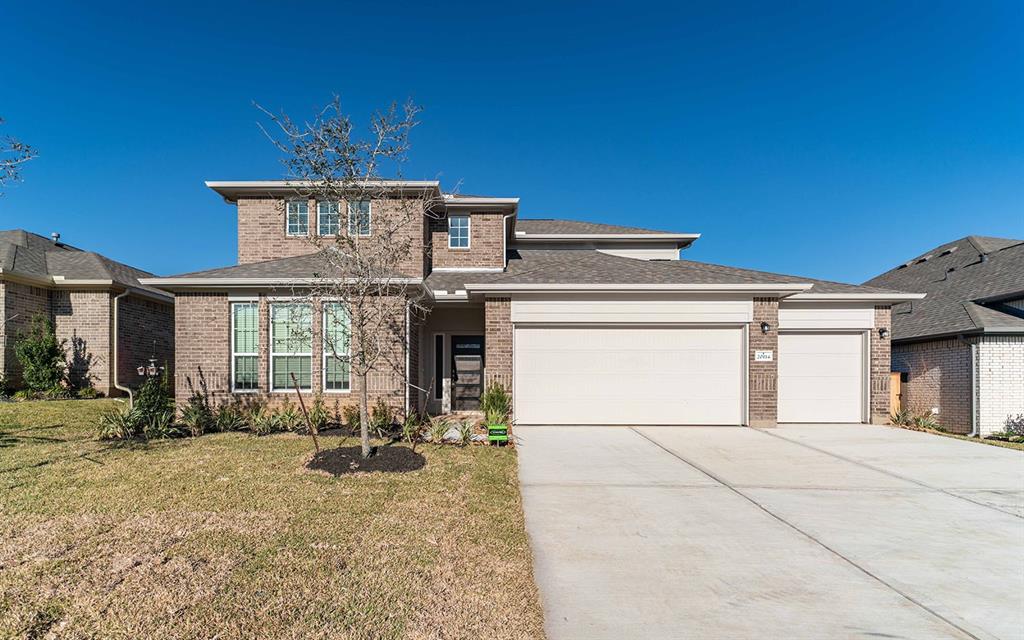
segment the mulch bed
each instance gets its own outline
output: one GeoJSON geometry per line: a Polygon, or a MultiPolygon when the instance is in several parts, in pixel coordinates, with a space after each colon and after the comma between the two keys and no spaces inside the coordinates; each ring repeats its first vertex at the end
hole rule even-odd
{"type": "Polygon", "coordinates": [[[370,457],[363,460],[360,446],[327,449],[313,455],[306,464],[307,469],[324,472],[336,477],[349,474],[378,472],[391,473],[405,473],[423,468],[426,463],[425,457],[405,446],[389,446],[375,447],[370,457]]]}

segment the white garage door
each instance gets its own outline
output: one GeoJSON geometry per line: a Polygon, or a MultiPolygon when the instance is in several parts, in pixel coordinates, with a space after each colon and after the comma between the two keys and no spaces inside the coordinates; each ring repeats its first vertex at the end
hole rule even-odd
{"type": "Polygon", "coordinates": [[[592,328],[550,327],[516,327],[514,339],[515,409],[517,421],[523,424],[635,425],[680,424],[737,425],[742,423],[743,383],[743,334],[741,328],[592,328]]]}
{"type": "Polygon", "coordinates": [[[778,382],[778,421],[803,423],[824,422],[861,422],[863,413],[864,376],[863,337],[862,333],[781,333],[779,337],[778,382]]]}

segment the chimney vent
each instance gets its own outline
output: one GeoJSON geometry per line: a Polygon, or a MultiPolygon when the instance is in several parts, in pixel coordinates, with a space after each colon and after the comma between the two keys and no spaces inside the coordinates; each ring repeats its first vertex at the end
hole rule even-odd
{"type": "Polygon", "coordinates": [[[50,235],[54,244],[59,244],[60,237],[60,233],[56,232],[52,232],[50,235]]]}

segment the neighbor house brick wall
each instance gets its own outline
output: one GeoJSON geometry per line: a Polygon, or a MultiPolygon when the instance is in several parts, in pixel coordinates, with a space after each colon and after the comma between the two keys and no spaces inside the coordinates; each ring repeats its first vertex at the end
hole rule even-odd
{"type": "MultiPolygon", "coordinates": [[[[285,200],[272,198],[239,198],[238,203],[238,264],[244,264],[309,254],[318,251],[318,246],[310,240],[319,233],[315,200],[309,200],[309,236],[288,236],[286,232],[286,212],[285,200]]],[[[379,230],[381,226],[397,225],[401,227],[397,232],[403,239],[407,236],[410,247],[409,253],[401,259],[397,269],[406,276],[421,277],[425,274],[424,268],[426,215],[421,212],[410,212],[410,207],[419,208],[421,204],[420,200],[392,198],[373,200],[371,207],[371,233],[367,240],[373,242],[375,229],[379,230]]],[[[341,233],[347,233],[347,205],[343,202],[339,205],[341,233]]],[[[322,247],[334,241],[330,236],[319,239],[322,247]]]]}
{"type": "Polygon", "coordinates": [[[0,317],[0,368],[8,383],[16,387],[21,384],[21,366],[15,355],[14,346],[18,335],[27,329],[33,316],[40,313],[50,317],[50,290],[15,282],[3,281],[0,285],[2,293],[2,317],[0,317]]]}
{"type": "Polygon", "coordinates": [[[470,247],[466,249],[450,249],[448,245],[449,239],[447,218],[431,220],[429,226],[431,238],[430,244],[432,268],[501,268],[505,267],[504,244],[504,215],[500,213],[470,213],[470,247]]]}
{"type": "Polygon", "coordinates": [[[913,343],[896,343],[892,345],[892,370],[905,373],[907,380],[901,383],[902,407],[915,412],[922,412],[937,408],[939,412],[936,418],[943,427],[955,433],[969,433],[971,429],[971,352],[969,344],[953,338],[913,343]]]}
{"type": "Polygon", "coordinates": [[[1024,336],[986,336],[978,343],[978,378],[977,389],[978,429],[983,436],[1005,429],[1008,417],[1024,414],[1024,336]]]}
{"type": "Polygon", "coordinates": [[[485,307],[485,369],[484,384],[485,388],[495,382],[500,383],[511,395],[512,389],[513,363],[513,329],[511,319],[511,299],[507,297],[486,298],[485,307]]]}
{"type": "Polygon", "coordinates": [[[750,326],[748,355],[749,371],[749,424],[755,427],[771,427],[776,425],[778,398],[777,388],[778,348],[778,300],[774,298],[753,298],[753,321],[750,326]],[[769,362],[755,362],[754,355],[757,350],[771,350],[775,357],[769,362]],[[760,326],[762,322],[767,322],[770,327],[767,333],[762,333],[760,326]]]}
{"type": "Polygon", "coordinates": [[[891,311],[889,306],[876,306],[874,310],[874,328],[870,333],[870,421],[874,424],[888,424],[891,412],[890,402],[891,342],[891,311]],[[888,332],[890,337],[881,338],[879,331],[884,328],[888,332]]]}
{"type": "Polygon", "coordinates": [[[118,303],[118,370],[120,383],[133,388],[143,382],[137,371],[138,367],[149,363],[150,358],[155,356],[157,366],[166,367],[170,380],[174,382],[174,305],[132,294],[121,299],[118,303]]]}
{"type": "Polygon", "coordinates": [[[67,355],[69,381],[76,386],[92,385],[101,393],[110,395],[116,392],[111,375],[112,356],[111,345],[111,294],[107,291],[64,291],[56,290],[51,292],[52,317],[57,338],[64,341],[67,355]]]}

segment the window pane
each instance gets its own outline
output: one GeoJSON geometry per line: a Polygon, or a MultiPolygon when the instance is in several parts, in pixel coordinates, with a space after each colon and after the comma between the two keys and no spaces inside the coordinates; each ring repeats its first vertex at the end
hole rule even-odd
{"type": "Polygon", "coordinates": [[[324,352],[330,355],[336,355],[349,354],[349,340],[350,324],[346,306],[341,303],[325,303],[323,307],[324,315],[324,352]]]}
{"type": "Polygon", "coordinates": [[[329,356],[326,360],[325,367],[325,389],[332,390],[348,390],[350,385],[349,364],[347,359],[333,357],[329,356]]]}
{"type": "Polygon", "coordinates": [[[257,305],[253,303],[237,303],[233,305],[234,317],[234,353],[256,353],[258,349],[258,336],[257,305]]]}
{"type": "Polygon", "coordinates": [[[349,218],[349,235],[369,235],[371,231],[371,206],[369,200],[351,201],[348,206],[349,218]]]}
{"type": "Polygon", "coordinates": [[[335,235],[339,232],[340,226],[340,220],[338,202],[318,202],[319,235],[326,236],[335,235]]]}
{"type": "Polygon", "coordinates": [[[308,202],[302,201],[289,201],[287,204],[287,235],[306,235],[308,232],[308,202]]]}
{"type": "Polygon", "coordinates": [[[468,216],[453,216],[449,218],[449,248],[469,248],[469,232],[470,220],[468,216]]]}
{"type": "Polygon", "coordinates": [[[273,379],[272,384],[274,389],[289,389],[294,387],[290,374],[294,373],[298,381],[300,389],[311,389],[311,356],[273,356],[273,379]]]}
{"type": "Polygon", "coordinates": [[[271,306],[271,322],[272,350],[276,353],[311,353],[311,346],[312,312],[309,304],[276,304],[271,306]]]}
{"type": "Polygon", "coordinates": [[[234,390],[256,390],[258,387],[258,356],[236,356],[234,360],[235,365],[234,386],[234,390]]]}

